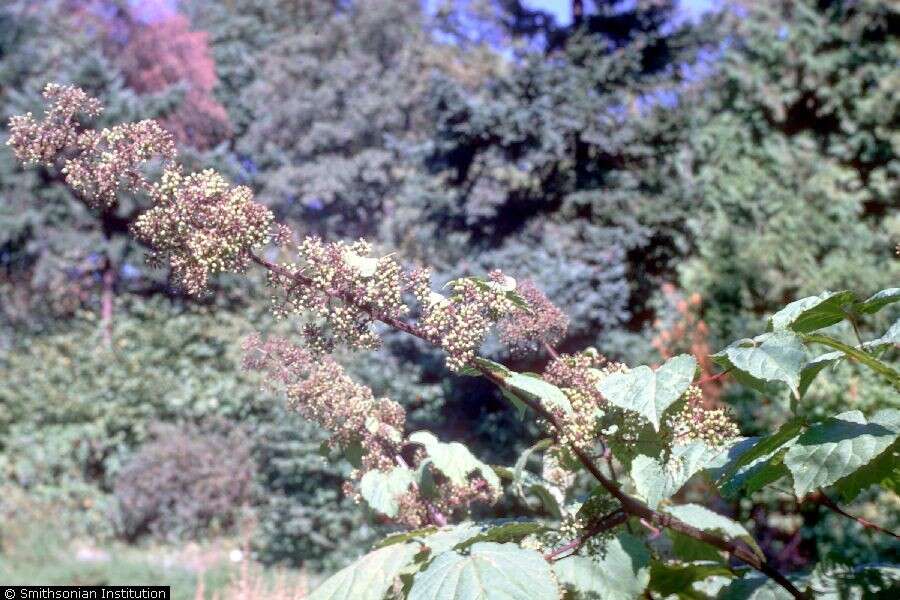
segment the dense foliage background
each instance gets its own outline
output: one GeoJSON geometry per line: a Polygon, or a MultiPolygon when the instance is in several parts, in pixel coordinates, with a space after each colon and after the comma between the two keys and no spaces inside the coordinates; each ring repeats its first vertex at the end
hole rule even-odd
{"type": "MultiPolygon", "coordinates": [[[[705,353],[764,328],[766,317],[789,301],[828,289],[855,289],[862,295],[900,282],[900,183],[900,13],[892,3],[873,0],[726,1],[702,19],[687,19],[675,1],[583,2],[584,14],[568,24],[519,0],[471,0],[459,2],[278,0],[220,1],[10,0],[0,5],[0,120],[40,107],[40,90],[48,81],[79,85],[105,103],[104,123],[156,117],[178,137],[181,156],[193,166],[213,165],[255,189],[258,198],[301,233],[372,240],[380,251],[435,266],[438,282],[495,268],[532,280],[572,318],[562,350],[591,345],[614,359],[657,363],[677,352],[705,353]]],[[[187,299],[164,270],[149,269],[129,231],[142,200],[126,199],[113,210],[92,213],[73,200],[56,171],[21,169],[7,150],[0,153],[0,461],[0,514],[20,514],[22,502],[45,504],[73,536],[141,543],[156,540],[181,543],[252,530],[252,551],[259,560],[328,571],[360,553],[385,527],[366,517],[340,489],[347,468],[326,464],[318,453],[323,436],[239,368],[239,339],[254,330],[290,332],[299,326],[267,317],[262,279],[224,281],[201,299],[187,299]],[[229,456],[220,488],[196,485],[190,469],[207,474],[217,454],[229,456]]],[[[411,423],[467,443],[483,460],[511,462],[537,430],[513,418],[494,389],[468,379],[449,377],[437,353],[390,334],[380,354],[351,367],[364,382],[406,406],[411,423]]],[[[816,507],[798,506],[763,491],[726,509],[747,521],[775,563],[797,570],[827,557],[844,561],[900,560],[890,539],[847,530],[851,526],[816,507]]],[[[846,364],[804,404],[816,415],[896,406],[896,391],[877,381],[860,381],[846,364]]],[[[786,416],[768,397],[730,387],[727,378],[707,391],[732,407],[746,434],[776,428],[786,416]]],[[[900,526],[897,495],[869,492],[863,505],[871,519],[892,530],[900,526]]],[[[492,340],[488,353],[527,370],[546,357],[522,357],[492,340]]],[[[865,334],[881,334],[897,315],[886,310],[865,334]]]]}

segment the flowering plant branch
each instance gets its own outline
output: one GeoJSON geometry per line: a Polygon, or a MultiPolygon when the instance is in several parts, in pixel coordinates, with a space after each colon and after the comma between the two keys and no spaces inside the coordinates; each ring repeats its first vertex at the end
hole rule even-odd
{"type": "MultiPolygon", "coordinates": [[[[432,290],[428,269],[405,270],[392,256],[374,257],[367,242],[328,242],[312,237],[299,240],[243,187],[233,187],[213,170],[185,175],[174,161],[174,147],[167,133],[148,122],[96,132],[82,127],[75,115],[97,113],[100,104],[75,88],[47,86],[48,111],[42,122],[29,115],[12,119],[10,144],[23,162],[61,163],[68,182],[90,206],[109,206],[123,190],[148,194],[153,206],[136,220],[135,234],[152,248],[151,259],[169,264],[187,292],[199,295],[218,272],[241,272],[254,263],[267,271],[276,315],[305,318],[303,347],[284,339],[252,337],[245,342],[245,366],[266,372],[269,382],[283,388],[292,407],[330,432],[329,446],[340,450],[355,468],[345,490],[382,517],[408,526],[412,532],[386,539],[380,548],[325,583],[312,598],[384,597],[401,580],[400,595],[415,600],[462,596],[435,595],[448,569],[474,570],[496,590],[528,588],[533,598],[557,598],[561,590],[637,597],[655,589],[649,564],[666,569],[693,565],[698,581],[708,572],[683,555],[665,556],[632,535],[613,531],[630,519],[709,546],[754,568],[795,598],[809,597],[803,586],[774,569],[742,525],[698,505],[675,505],[671,499],[693,475],[703,472],[726,494],[742,493],[750,470],[769,483],[790,475],[797,497],[833,485],[849,500],[889,470],[900,430],[899,411],[884,411],[868,417],[852,411],[815,424],[796,419],[761,440],[743,439],[724,410],[704,407],[695,358],[677,355],[656,369],[611,363],[592,350],[568,356],[552,349],[566,329],[566,317],[530,282],[518,282],[496,270],[486,278],[462,278],[449,283],[446,294],[432,290]],[[407,434],[404,407],[352,380],[329,354],[336,348],[367,349],[379,346],[378,322],[444,350],[451,371],[488,378],[519,409],[533,411],[552,437],[525,452],[513,469],[487,466],[458,442],[445,443],[426,430],[407,434]],[[521,495],[536,493],[556,523],[448,523],[467,518],[473,503],[494,503],[504,491],[501,476],[521,495]],[[510,345],[545,350],[552,359],[541,376],[518,373],[477,354],[487,335],[495,328],[510,345]],[[570,482],[582,468],[600,484],[585,502],[566,502],[570,482]],[[624,555],[634,570],[623,581],[609,582],[598,575],[624,555]],[[543,450],[544,473],[539,477],[525,468],[534,451],[543,450]],[[265,257],[261,250],[274,242],[293,260],[278,262],[265,257]],[[151,181],[141,170],[152,159],[165,165],[160,181],[151,181]],[[866,441],[848,446],[835,441],[834,428],[866,441]],[[626,492],[614,469],[613,456],[626,471],[633,492],[626,492]],[[820,459],[823,452],[849,454],[841,464],[820,459]],[[607,476],[594,460],[598,445],[610,471],[607,476]],[[409,297],[414,298],[418,317],[413,321],[409,297]]],[[[710,358],[738,381],[767,391],[777,384],[787,388],[796,404],[824,365],[854,359],[895,384],[900,377],[878,354],[897,345],[900,325],[878,339],[852,347],[815,331],[847,316],[855,321],[900,299],[900,290],[885,290],[864,301],[845,291],[796,301],[772,317],[772,332],[737,342],[710,358]],[[808,360],[812,344],[824,344],[838,351],[808,360]]],[[[724,566],[715,571],[734,579],[736,572],[724,566]]]]}

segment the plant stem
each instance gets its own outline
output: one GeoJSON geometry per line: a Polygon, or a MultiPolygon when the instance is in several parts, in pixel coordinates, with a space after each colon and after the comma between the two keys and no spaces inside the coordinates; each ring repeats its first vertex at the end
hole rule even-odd
{"type": "Polygon", "coordinates": [[[825,507],[842,516],[858,523],[867,529],[875,531],[900,539],[900,535],[884,528],[866,519],[849,514],[845,511],[823,492],[819,490],[808,495],[806,499],[825,507]]]}

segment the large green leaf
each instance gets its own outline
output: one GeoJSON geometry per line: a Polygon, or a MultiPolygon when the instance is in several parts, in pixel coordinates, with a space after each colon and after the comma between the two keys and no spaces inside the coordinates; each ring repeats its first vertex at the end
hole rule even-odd
{"type": "Polygon", "coordinates": [[[813,331],[836,324],[843,320],[846,316],[845,308],[849,307],[855,301],[855,295],[849,291],[825,292],[818,296],[813,296],[797,300],[789,304],[773,315],[770,321],[773,330],[788,329],[804,333],[813,331]]]}
{"type": "Polygon", "coordinates": [[[643,455],[639,455],[633,459],[630,473],[638,493],[651,508],[656,508],[660,503],[673,495],[696,473],[704,469],[720,452],[698,441],[687,444],[674,446],[670,455],[666,461],[643,455]]]}
{"type": "Polygon", "coordinates": [[[457,442],[445,443],[439,441],[432,433],[425,431],[419,431],[409,436],[409,441],[423,445],[434,467],[442,473],[456,485],[463,486],[468,483],[470,475],[476,472],[480,474],[494,490],[500,491],[500,481],[496,474],[489,466],[479,460],[463,445],[457,442]]]}
{"type": "Polygon", "coordinates": [[[414,577],[408,600],[559,600],[559,591],[549,565],[537,551],[521,548],[517,545],[480,542],[473,545],[467,554],[452,551],[439,554],[425,569],[414,577]]]}
{"type": "Polygon", "coordinates": [[[890,288],[879,291],[864,301],[856,304],[854,308],[858,312],[864,314],[872,314],[877,312],[889,304],[900,301],[900,288],[890,288]]]}
{"type": "Polygon", "coordinates": [[[682,396],[692,381],[696,370],[696,360],[688,355],[680,355],[671,359],[655,371],[646,366],[640,366],[625,373],[614,373],[604,378],[598,386],[599,390],[608,401],[622,408],[636,412],[650,421],[658,432],[664,411],[682,396]]]}
{"type": "Polygon", "coordinates": [[[413,560],[414,556],[420,551],[416,544],[394,544],[371,552],[340,571],[325,581],[309,596],[309,600],[382,600],[393,585],[395,580],[413,560]]]}
{"type": "Polygon", "coordinates": [[[797,439],[787,451],[784,461],[793,476],[795,493],[800,498],[817,489],[833,484],[872,462],[876,457],[887,450],[897,439],[900,428],[900,411],[888,409],[876,413],[869,421],[860,411],[849,411],[812,426],[797,439]]]}
{"type": "Polygon", "coordinates": [[[360,482],[360,493],[369,506],[374,510],[390,518],[396,517],[399,509],[399,497],[407,493],[411,485],[415,483],[415,476],[413,471],[404,467],[397,467],[388,472],[373,470],[365,473],[360,482]]]}
{"type": "Polygon", "coordinates": [[[642,597],[650,580],[650,554],[642,541],[628,534],[623,533],[609,542],[601,556],[571,556],[558,561],[552,566],[560,584],[567,590],[566,598],[572,600],[630,600],[642,597]]]}
{"type": "Polygon", "coordinates": [[[713,357],[719,364],[731,370],[733,375],[743,383],[765,393],[770,391],[765,382],[781,382],[786,384],[797,397],[799,394],[800,374],[807,361],[807,354],[801,339],[797,334],[787,330],[778,330],[749,340],[743,340],[730,346],[713,357]]]}

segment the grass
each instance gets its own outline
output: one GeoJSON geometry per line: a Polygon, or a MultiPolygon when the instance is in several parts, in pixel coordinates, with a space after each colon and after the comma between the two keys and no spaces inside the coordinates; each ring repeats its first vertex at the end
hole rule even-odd
{"type": "Polygon", "coordinates": [[[4,521],[0,528],[0,583],[9,585],[171,585],[171,597],[178,600],[238,600],[275,599],[292,600],[303,597],[307,589],[307,578],[299,571],[268,569],[245,559],[233,563],[229,554],[240,546],[235,539],[213,540],[202,544],[129,546],[118,542],[96,543],[83,539],[69,539],[63,527],[56,525],[44,515],[42,519],[32,513],[27,520],[4,521]]]}

